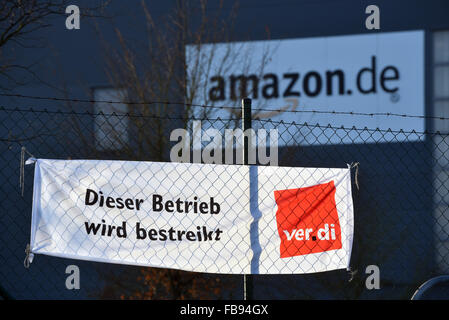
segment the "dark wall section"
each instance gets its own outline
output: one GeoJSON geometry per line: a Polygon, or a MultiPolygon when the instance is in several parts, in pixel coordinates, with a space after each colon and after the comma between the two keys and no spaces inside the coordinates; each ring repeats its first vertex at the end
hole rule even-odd
{"type": "MultiPolygon", "coordinates": [[[[354,189],[356,229],[352,265],[357,271],[352,282],[347,282],[351,275],[343,270],[321,274],[286,276],[256,276],[254,284],[255,298],[291,299],[300,298],[409,298],[418,285],[432,276],[434,268],[432,200],[432,156],[430,143],[423,136],[419,142],[400,142],[382,139],[365,144],[326,146],[292,147],[279,149],[280,165],[311,167],[345,167],[347,163],[360,162],[358,181],[361,190],[354,189]],[[381,273],[381,290],[365,290],[364,283],[366,265],[379,265],[381,273]]],[[[26,182],[23,199],[18,188],[19,174],[20,144],[1,142],[0,173],[3,182],[0,187],[0,242],[7,245],[0,246],[0,285],[12,298],[85,298],[102,284],[97,272],[103,268],[101,264],[38,256],[29,270],[23,268],[24,250],[29,238],[33,167],[25,168],[26,182]],[[76,263],[82,270],[82,291],[74,292],[65,289],[65,266],[76,263]]],[[[53,19],[53,26],[40,35],[49,43],[46,47],[23,51],[23,63],[39,60],[38,74],[53,86],[49,86],[34,80],[28,86],[13,88],[13,91],[24,94],[63,97],[67,92],[73,97],[90,99],[89,87],[109,84],[104,69],[97,27],[109,43],[114,46],[114,32],[108,20],[81,21],[81,31],[65,30],[65,15],[53,19]]],[[[342,0],[338,1],[311,0],[295,1],[252,1],[241,1],[235,36],[236,40],[279,39],[379,32],[365,30],[365,8],[371,1],[342,0]]],[[[69,116],[0,112],[0,132],[2,138],[17,138],[36,157],[65,159],[95,157],[83,148],[83,142],[75,138],[74,127],[69,116]]],[[[375,1],[381,11],[381,32],[423,29],[428,30],[449,29],[449,2],[441,0],[423,1],[384,1],[375,1]]],[[[145,38],[142,25],[136,22],[143,16],[137,2],[112,1],[109,13],[116,15],[116,22],[126,30],[128,38],[140,41],[145,38]]],[[[14,107],[55,110],[67,108],[59,102],[0,97],[0,105],[14,107]]],[[[147,2],[156,16],[166,13],[175,1],[147,2]]],[[[92,116],[80,119],[80,130],[91,134],[93,126],[92,116]]],[[[92,104],[75,105],[78,111],[92,110],[92,104]]],[[[97,158],[128,158],[104,153],[97,158]]],[[[133,159],[151,160],[155,158],[150,155],[133,159]]],[[[119,270],[130,270],[125,267],[115,266],[119,270]]],[[[84,1],[77,1],[81,8],[84,1]]],[[[208,10],[215,10],[212,3],[208,10]]]]}

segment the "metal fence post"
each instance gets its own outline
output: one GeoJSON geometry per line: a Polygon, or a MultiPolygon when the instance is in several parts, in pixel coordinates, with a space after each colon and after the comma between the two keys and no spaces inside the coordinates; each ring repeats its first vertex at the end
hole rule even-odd
{"type": "MultiPolygon", "coordinates": [[[[251,98],[242,98],[242,127],[243,133],[248,129],[251,129],[252,125],[251,124],[251,98]]],[[[243,282],[244,288],[244,300],[252,300],[253,294],[253,280],[251,274],[244,274],[243,282]]],[[[243,161],[243,165],[248,165],[249,163],[248,158],[249,160],[249,149],[251,145],[252,141],[250,141],[252,135],[247,135],[247,139],[245,139],[245,134],[243,134],[243,161]]]]}

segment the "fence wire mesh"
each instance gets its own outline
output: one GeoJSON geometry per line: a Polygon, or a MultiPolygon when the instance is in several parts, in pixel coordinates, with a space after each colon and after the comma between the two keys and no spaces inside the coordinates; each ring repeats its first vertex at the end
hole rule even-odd
{"type": "MultiPolygon", "coordinates": [[[[433,132],[410,132],[364,128],[335,127],[317,124],[277,122],[265,119],[252,119],[253,129],[276,129],[278,133],[278,165],[288,167],[346,168],[348,163],[358,162],[357,188],[353,187],[354,211],[354,241],[351,259],[352,271],[339,270],[322,273],[287,275],[251,275],[252,294],[254,299],[409,299],[420,284],[432,277],[449,273],[449,214],[448,210],[449,196],[449,138],[445,134],[433,132]],[[369,265],[378,265],[380,272],[380,289],[368,289],[366,285],[369,265]]],[[[90,159],[170,162],[170,132],[177,128],[188,128],[193,120],[200,120],[204,128],[214,128],[219,130],[241,128],[240,119],[185,118],[169,112],[163,115],[134,112],[124,114],[87,112],[60,110],[0,108],[1,153],[0,158],[0,174],[2,181],[0,188],[0,293],[4,299],[69,299],[73,298],[152,299],[241,299],[243,294],[242,276],[201,273],[166,269],[107,264],[58,258],[39,255],[28,270],[23,267],[24,251],[30,237],[33,167],[24,167],[24,180],[21,176],[20,159],[22,147],[26,148],[28,155],[48,159],[90,159]],[[81,272],[81,289],[68,291],[65,286],[67,265],[77,265],[81,272]],[[19,184],[20,180],[24,182],[23,196],[19,184]]],[[[217,176],[216,188],[226,189],[226,183],[217,176]]],[[[279,178],[279,183],[294,178],[287,175],[279,178]]],[[[137,176],[132,179],[146,178],[137,176]]]]}

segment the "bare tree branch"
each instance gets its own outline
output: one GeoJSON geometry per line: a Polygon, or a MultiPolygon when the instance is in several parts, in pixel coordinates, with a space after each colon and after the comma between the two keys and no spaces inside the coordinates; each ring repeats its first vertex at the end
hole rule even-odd
{"type": "MultiPolygon", "coordinates": [[[[52,17],[60,15],[66,15],[65,10],[70,3],[68,0],[2,0],[0,4],[0,73],[16,86],[23,82],[12,79],[21,77],[13,74],[18,65],[22,65],[21,69],[29,74],[35,79],[41,82],[40,77],[28,66],[24,65],[15,55],[11,53],[11,48],[15,45],[23,49],[45,47],[45,39],[39,37],[40,31],[49,27],[52,25],[52,17]]],[[[96,0],[93,7],[84,8],[79,15],[89,17],[105,17],[104,12],[110,0],[96,0]]],[[[1,88],[6,90],[9,88],[1,88]]]]}

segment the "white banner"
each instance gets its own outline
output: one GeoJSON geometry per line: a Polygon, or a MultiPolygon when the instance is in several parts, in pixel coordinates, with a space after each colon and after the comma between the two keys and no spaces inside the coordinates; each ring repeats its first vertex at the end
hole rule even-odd
{"type": "Polygon", "coordinates": [[[348,267],[353,237],[353,212],[349,169],[269,167],[181,163],[89,160],[50,160],[38,159],[35,163],[34,189],[30,248],[32,254],[43,254],[60,257],[103,262],[169,268],[200,272],[236,274],[284,274],[318,272],[348,267]]]}

